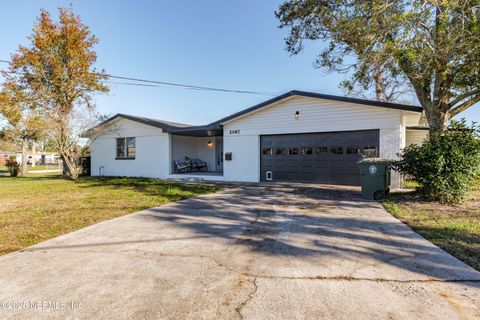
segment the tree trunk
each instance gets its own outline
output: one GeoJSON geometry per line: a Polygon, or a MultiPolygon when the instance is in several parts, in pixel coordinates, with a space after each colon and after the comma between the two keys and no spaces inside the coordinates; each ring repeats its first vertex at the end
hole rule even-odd
{"type": "Polygon", "coordinates": [[[28,172],[28,163],[27,165],[28,157],[28,140],[25,138],[23,138],[22,141],[22,166],[21,171],[23,175],[27,174],[28,172]]]}
{"type": "Polygon", "coordinates": [[[36,162],[35,158],[36,148],[36,144],[34,140],[32,140],[32,168],[36,167],[35,166],[35,162],[36,162]]]}
{"type": "Polygon", "coordinates": [[[67,175],[70,179],[74,180],[78,179],[80,173],[80,169],[78,165],[74,155],[73,156],[65,153],[63,153],[61,157],[63,162],[64,167],[63,171],[65,175],[67,175]]]}
{"type": "Polygon", "coordinates": [[[448,128],[448,122],[450,119],[448,112],[443,112],[441,106],[432,106],[430,107],[425,109],[426,114],[429,126],[430,135],[431,134],[435,132],[442,132],[447,130],[448,128]]]}
{"type": "Polygon", "coordinates": [[[379,67],[378,66],[375,70],[374,76],[375,88],[376,101],[382,101],[382,97],[384,89],[382,85],[382,80],[383,76],[381,70],[378,70],[379,67]]]}

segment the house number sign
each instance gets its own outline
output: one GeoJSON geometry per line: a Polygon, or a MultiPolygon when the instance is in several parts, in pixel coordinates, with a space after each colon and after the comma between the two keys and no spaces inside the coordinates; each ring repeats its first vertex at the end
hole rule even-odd
{"type": "Polygon", "coordinates": [[[240,134],[240,129],[236,129],[234,130],[229,130],[229,134],[232,135],[236,135],[240,134]]]}

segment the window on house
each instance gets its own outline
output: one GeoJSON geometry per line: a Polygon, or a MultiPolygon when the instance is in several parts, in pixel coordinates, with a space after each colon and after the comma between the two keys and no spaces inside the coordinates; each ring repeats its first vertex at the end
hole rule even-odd
{"type": "Polygon", "coordinates": [[[273,153],[273,152],[272,148],[263,148],[263,155],[272,155],[273,153]]]}
{"type": "Polygon", "coordinates": [[[136,147],[135,138],[133,137],[128,137],[130,138],[126,138],[127,154],[127,158],[135,158],[136,154],[136,147]]]}
{"type": "Polygon", "coordinates": [[[302,155],[311,155],[313,152],[312,147],[302,147],[302,155]]]}
{"type": "Polygon", "coordinates": [[[316,147],[315,152],[317,154],[323,154],[328,152],[328,148],[326,147],[316,147]]]}
{"type": "Polygon", "coordinates": [[[135,138],[133,137],[128,137],[126,138],[117,138],[116,143],[116,159],[135,159],[136,153],[136,149],[135,138]]]}
{"type": "Polygon", "coordinates": [[[276,148],[275,151],[275,155],[285,155],[286,153],[285,148],[276,148]]]}
{"type": "Polygon", "coordinates": [[[357,147],[347,147],[346,149],[346,153],[349,154],[358,154],[359,152],[359,148],[357,147]]]}
{"type": "Polygon", "coordinates": [[[296,147],[292,148],[289,148],[288,150],[288,154],[291,155],[298,155],[298,148],[294,148],[296,147]]]}
{"type": "Polygon", "coordinates": [[[343,154],[343,148],[341,147],[333,147],[329,150],[331,150],[331,153],[336,154],[343,154]]]}

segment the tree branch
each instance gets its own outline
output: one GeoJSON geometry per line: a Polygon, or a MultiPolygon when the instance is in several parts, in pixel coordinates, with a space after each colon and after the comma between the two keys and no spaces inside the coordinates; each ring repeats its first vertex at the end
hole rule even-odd
{"type": "Polygon", "coordinates": [[[453,117],[464,111],[478,102],[480,102],[480,94],[476,96],[455,107],[449,111],[450,116],[453,117]]]}
{"type": "Polygon", "coordinates": [[[474,96],[480,94],[480,89],[472,91],[470,91],[460,95],[448,104],[452,107],[456,107],[454,106],[456,105],[469,97],[474,96]]]}

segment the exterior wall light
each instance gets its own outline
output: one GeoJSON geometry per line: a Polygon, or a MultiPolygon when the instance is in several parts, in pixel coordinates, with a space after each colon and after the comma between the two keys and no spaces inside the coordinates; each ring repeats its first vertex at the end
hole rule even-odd
{"type": "Polygon", "coordinates": [[[212,148],[213,143],[211,142],[213,141],[208,141],[207,144],[208,148],[212,148]]]}
{"type": "Polygon", "coordinates": [[[300,112],[298,111],[296,111],[295,114],[294,118],[295,116],[295,120],[299,120],[300,116],[300,112]]]}

